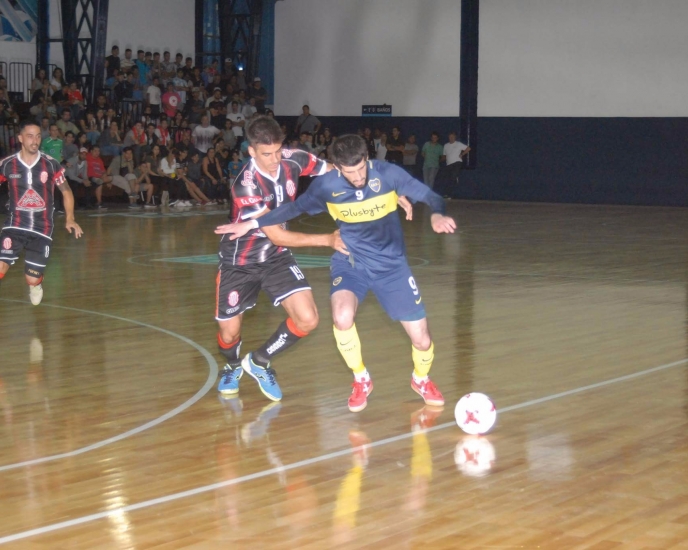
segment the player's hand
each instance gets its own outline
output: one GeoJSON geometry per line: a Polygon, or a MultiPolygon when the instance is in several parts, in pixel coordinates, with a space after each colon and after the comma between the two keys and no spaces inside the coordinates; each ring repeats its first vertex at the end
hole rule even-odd
{"type": "Polygon", "coordinates": [[[70,234],[72,233],[72,230],[74,230],[74,234],[77,239],[83,235],[83,232],[79,225],[74,221],[70,221],[66,221],[65,227],[70,234]]]}
{"type": "Polygon", "coordinates": [[[406,213],[406,220],[411,221],[413,217],[412,205],[408,199],[404,196],[398,196],[398,203],[406,213]]]}
{"type": "Polygon", "coordinates": [[[438,233],[454,233],[456,227],[456,223],[453,218],[436,213],[431,215],[431,224],[434,231],[438,233]]]}
{"type": "Polygon", "coordinates": [[[340,230],[336,230],[331,236],[331,247],[337,251],[346,255],[350,254],[345,244],[341,238],[340,234],[340,230]]]}
{"type": "Polygon", "coordinates": [[[245,235],[252,229],[252,225],[251,221],[244,222],[235,224],[229,224],[218,226],[214,231],[215,234],[230,234],[230,240],[235,240],[245,235]]]}

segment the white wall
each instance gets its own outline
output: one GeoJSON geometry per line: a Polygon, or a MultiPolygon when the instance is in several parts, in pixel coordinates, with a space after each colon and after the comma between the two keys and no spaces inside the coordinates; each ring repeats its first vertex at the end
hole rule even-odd
{"type": "Polygon", "coordinates": [[[275,109],[278,114],[300,114],[302,104],[309,104],[314,115],[360,116],[362,104],[392,104],[394,116],[458,116],[459,110],[460,4],[459,0],[287,0],[276,4],[275,54],[275,109]]]}
{"type": "Polygon", "coordinates": [[[522,116],[621,117],[688,116],[688,64],[685,59],[688,48],[688,0],[481,0],[480,8],[479,116],[522,116]]]}
{"type": "Polygon", "coordinates": [[[116,0],[109,3],[106,55],[110,54],[111,47],[117,44],[120,48],[120,57],[124,57],[124,49],[132,48],[134,59],[139,48],[148,51],[160,51],[162,57],[163,51],[170,50],[173,59],[177,52],[194,58],[195,46],[195,13],[193,0],[116,0]]]}

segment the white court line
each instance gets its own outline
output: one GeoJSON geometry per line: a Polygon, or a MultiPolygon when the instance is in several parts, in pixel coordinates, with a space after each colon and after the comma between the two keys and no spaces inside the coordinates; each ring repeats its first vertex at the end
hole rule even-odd
{"type": "MultiPolygon", "coordinates": [[[[218,365],[214,358],[207,350],[188,338],[168,330],[145,323],[109,314],[69,307],[43,303],[40,307],[50,307],[65,310],[96,315],[129,323],[155,330],[178,339],[196,349],[206,359],[209,369],[208,377],[204,385],[190,398],[180,405],[161,416],[140,426],[118,435],[72,451],[17,463],[0,466],[0,472],[47,462],[74,456],[88,452],[122,440],[142,432],[158,425],[184,411],[200,400],[214,385],[218,374],[218,365]]],[[[21,300],[1,299],[1,301],[25,304],[29,303],[21,300]]]]}
{"type": "MultiPolygon", "coordinates": [[[[285,466],[270,469],[181,492],[176,493],[130,505],[65,521],[10,535],[0,538],[0,544],[11,542],[114,516],[119,517],[125,513],[166,503],[277,474],[348,455],[362,447],[355,447],[299,461],[285,466]]],[[[637,378],[688,363],[688,358],[678,361],[597,383],[554,394],[514,405],[508,406],[498,410],[500,414],[532,406],[595,389],[637,378]]],[[[374,442],[365,447],[378,447],[413,437],[414,432],[409,432],[374,442]]],[[[429,432],[441,430],[449,427],[456,426],[456,422],[448,422],[423,431],[429,432]]]]}

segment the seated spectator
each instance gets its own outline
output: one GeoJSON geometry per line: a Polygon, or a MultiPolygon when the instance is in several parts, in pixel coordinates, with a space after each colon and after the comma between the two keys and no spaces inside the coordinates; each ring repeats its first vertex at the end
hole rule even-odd
{"type": "Polygon", "coordinates": [[[209,199],[199,188],[200,178],[200,163],[198,160],[198,152],[194,150],[194,155],[197,160],[189,162],[187,158],[188,153],[186,150],[178,151],[177,163],[178,161],[178,177],[184,182],[187,191],[191,198],[197,202],[202,206],[217,204],[209,199]],[[192,174],[189,173],[189,167],[194,164],[191,170],[192,174]]]}
{"type": "Polygon", "coordinates": [[[220,101],[216,101],[211,103],[209,110],[210,121],[210,125],[214,127],[219,129],[223,128],[226,119],[226,115],[222,111],[225,105],[220,101]]]}
{"type": "Polygon", "coordinates": [[[214,95],[216,89],[220,90],[222,96],[222,87],[221,76],[218,74],[214,75],[208,83],[207,82],[205,87],[206,95],[210,96],[214,95]]]}
{"type": "Polygon", "coordinates": [[[192,206],[191,202],[186,200],[186,187],[184,182],[177,176],[178,166],[176,158],[177,150],[173,148],[170,148],[166,157],[162,158],[160,165],[160,175],[164,178],[168,188],[170,199],[169,206],[185,207],[192,206]]]}
{"type": "Polygon", "coordinates": [[[252,116],[258,112],[256,105],[256,101],[255,97],[250,97],[247,103],[243,106],[242,110],[242,114],[243,114],[246,120],[249,120],[252,116]]]}
{"type": "Polygon", "coordinates": [[[65,93],[68,104],[72,115],[72,119],[77,120],[81,112],[84,108],[84,99],[82,94],[78,87],[78,82],[74,81],[69,84],[69,86],[65,93]]]}
{"type": "Polygon", "coordinates": [[[138,66],[134,66],[131,71],[127,76],[127,81],[131,84],[133,88],[132,99],[135,101],[143,101],[144,87],[145,85],[141,83],[141,78],[138,66]]]}
{"type": "Polygon", "coordinates": [[[262,86],[262,82],[260,77],[255,77],[253,80],[253,86],[250,91],[249,97],[253,98],[255,102],[255,106],[258,113],[263,113],[265,109],[265,103],[267,100],[267,90],[262,86]]]}
{"type": "Polygon", "coordinates": [[[222,136],[225,143],[230,150],[234,149],[236,146],[236,136],[233,130],[231,119],[225,118],[223,131],[222,132],[222,136]]]}
{"type": "Polygon", "coordinates": [[[56,122],[60,135],[63,138],[66,132],[69,131],[73,132],[75,135],[79,133],[79,130],[75,124],[71,120],[71,111],[65,108],[62,112],[61,119],[56,122]]]}
{"type": "Polygon", "coordinates": [[[51,96],[48,96],[45,101],[45,106],[44,113],[49,117],[51,121],[57,120],[57,108],[51,96]]]}
{"type": "Polygon", "coordinates": [[[236,137],[237,144],[243,140],[244,131],[244,127],[246,123],[246,120],[244,116],[239,110],[239,104],[235,99],[231,103],[231,107],[227,111],[226,118],[232,122],[232,129],[236,137]]]}
{"type": "Polygon", "coordinates": [[[123,141],[123,145],[125,149],[127,148],[132,150],[136,162],[139,163],[142,157],[142,148],[148,144],[144,128],[141,122],[137,121],[126,134],[123,141]]]}
{"type": "Polygon", "coordinates": [[[44,80],[41,87],[33,92],[30,103],[30,113],[35,117],[40,118],[45,114],[46,102],[50,94],[50,86],[48,81],[44,80]]]}
{"type": "Polygon", "coordinates": [[[98,145],[94,145],[86,156],[87,166],[87,171],[88,179],[96,186],[95,190],[96,202],[96,208],[100,210],[107,210],[102,203],[102,185],[107,184],[111,187],[112,185],[112,177],[108,175],[102,159],[100,156],[100,148],[98,145]]]}
{"type": "Polygon", "coordinates": [[[312,139],[312,135],[308,132],[302,131],[299,136],[299,142],[297,146],[297,149],[308,152],[309,153],[313,152],[312,139]]]}
{"type": "Polygon", "coordinates": [[[77,154],[73,155],[67,159],[66,164],[65,174],[71,189],[76,190],[78,186],[83,186],[86,190],[86,195],[85,204],[86,208],[93,208],[92,202],[94,187],[88,177],[88,170],[87,159],[88,149],[84,147],[80,147],[77,154]]]}
{"type": "MultiPolygon", "coordinates": [[[[143,159],[151,152],[154,145],[159,145],[158,137],[156,134],[156,126],[152,123],[148,123],[146,126],[146,145],[142,149],[143,159]]],[[[141,161],[145,163],[145,160],[141,161]]]]}
{"type": "Polygon", "coordinates": [[[205,108],[209,108],[212,103],[215,102],[222,102],[222,97],[221,88],[219,87],[214,87],[212,95],[209,96],[205,103],[205,108]]]}
{"type": "Polygon", "coordinates": [[[41,151],[53,158],[59,162],[62,162],[63,158],[62,152],[63,146],[63,141],[60,136],[58,128],[56,124],[51,124],[50,127],[49,138],[41,142],[40,147],[40,151],[41,151]]]}
{"type": "Polygon", "coordinates": [[[171,147],[174,144],[171,132],[170,132],[167,119],[162,119],[160,125],[156,128],[155,132],[158,142],[162,147],[167,148],[171,147]]]}
{"type": "Polygon", "coordinates": [[[162,109],[166,116],[173,119],[181,105],[181,97],[175,90],[175,85],[172,83],[168,83],[167,90],[162,97],[162,109]]]}
{"type": "Polygon", "coordinates": [[[110,156],[117,156],[121,154],[121,151],[124,145],[122,138],[119,132],[118,124],[116,121],[112,121],[106,131],[101,134],[99,142],[100,145],[99,150],[103,155],[110,156]]]}
{"type": "Polygon", "coordinates": [[[200,97],[200,92],[198,88],[193,88],[191,92],[191,97],[185,107],[184,115],[188,120],[189,124],[193,126],[200,124],[203,113],[205,108],[203,100],[200,97]]]}
{"type": "Polygon", "coordinates": [[[143,163],[147,164],[148,168],[147,172],[152,179],[153,183],[157,185],[163,182],[155,179],[163,177],[160,171],[160,165],[163,157],[162,155],[160,146],[156,143],[150,146],[150,152],[143,158],[143,163]]]}
{"type": "Polygon", "coordinates": [[[324,154],[327,155],[327,147],[325,143],[325,138],[324,134],[318,134],[315,141],[316,141],[312,149],[312,153],[318,156],[322,153],[326,153],[324,154]]]}
{"type": "Polygon", "coordinates": [[[227,168],[228,176],[228,183],[231,185],[239,174],[243,165],[240,159],[240,153],[234,149],[232,152],[232,159],[227,168]]]}
{"type": "Polygon", "coordinates": [[[147,170],[137,170],[137,166],[134,159],[134,153],[132,147],[124,147],[122,150],[122,155],[113,158],[107,170],[107,175],[111,177],[111,183],[125,191],[129,198],[129,208],[133,209],[138,208],[137,202],[139,192],[144,190],[147,194],[146,204],[152,205],[153,186],[150,179],[147,170]]]}
{"type": "MultiPolygon", "coordinates": [[[[112,75],[107,78],[104,82],[105,87],[110,90],[114,90],[115,86],[120,82],[120,74],[124,75],[125,74],[118,69],[115,69],[112,74],[112,75]]],[[[124,76],[121,77],[124,78],[124,76]]]]}
{"type": "MultiPolygon", "coordinates": [[[[43,142],[50,137],[50,118],[47,116],[43,116],[41,119],[41,138],[43,142]]],[[[58,130],[58,136],[59,134],[59,128],[58,130]]]]}
{"type": "Polygon", "coordinates": [[[50,87],[52,91],[51,95],[54,103],[59,104],[60,102],[66,100],[62,89],[68,87],[64,79],[63,72],[61,68],[55,68],[53,71],[51,80],[50,81],[50,87]]]}
{"type": "Polygon", "coordinates": [[[32,97],[35,92],[39,90],[43,89],[43,83],[48,82],[49,87],[49,82],[47,78],[45,69],[37,67],[36,70],[36,74],[31,84],[30,89],[30,93],[32,97]]]}
{"type": "Polygon", "coordinates": [[[195,148],[204,155],[211,146],[215,137],[222,131],[215,127],[210,125],[210,118],[206,115],[201,116],[201,124],[195,127],[192,133],[192,138],[195,148]]]}
{"type": "Polygon", "coordinates": [[[202,162],[202,189],[206,196],[213,200],[224,203],[228,203],[226,186],[222,176],[222,169],[213,147],[208,147],[206,156],[202,162]]]}
{"type": "Polygon", "coordinates": [[[84,148],[88,149],[90,145],[87,138],[87,134],[83,132],[80,132],[76,137],[75,142],[79,148],[79,149],[84,148]]]}
{"type": "Polygon", "coordinates": [[[63,159],[66,160],[78,155],[80,147],[75,143],[75,136],[73,132],[70,131],[66,132],[63,142],[62,155],[63,159]]]}
{"type": "MultiPolygon", "coordinates": [[[[87,134],[89,142],[93,144],[97,143],[100,136],[100,130],[99,132],[98,122],[92,111],[87,111],[84,117],[79,120],[79,126],[81,127],[81,131],[87,134]]],[[[101,115],[101,119],[102,121],[103,115],[101,115]]],[[[101,109],[101,114],[103,113],[101,109]]]]}
{"type": "Polygon", "coordinates": [[[192,141],[192,135],[191,130],[187,128],[182,133],[181,137],[181,141],[177,142],[175,146],[178,150],[182,149],[187,150],[191,155],[191,151],[196,149],[192,141]]]}
{"type": "Polygon", "coordinates": [[[95,104],[92,108],[93,111],[101,110],[106,111],[110,106],[107,98],[104,93],[100,93],[96,98],[95,104]]]}

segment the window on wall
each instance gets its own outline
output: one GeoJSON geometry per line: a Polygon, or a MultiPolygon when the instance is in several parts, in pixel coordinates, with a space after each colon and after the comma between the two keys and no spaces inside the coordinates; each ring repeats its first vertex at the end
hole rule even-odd
{"type": "Polygon", "coordinates": [[[219,58],[221,49],[220,38],[218,4],[218,0],[204,0],[203,19],[204,28],[203,39],[203,52],[207,55],[204,55],[203,60],[204,65],[209,64],[215,59],[217,59],[221,69],[223,61],[219,58]]]}

